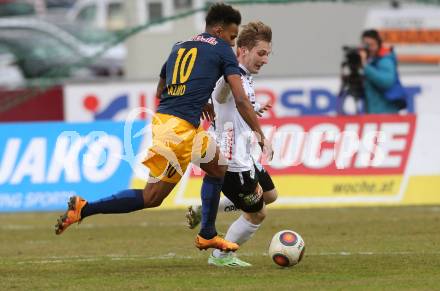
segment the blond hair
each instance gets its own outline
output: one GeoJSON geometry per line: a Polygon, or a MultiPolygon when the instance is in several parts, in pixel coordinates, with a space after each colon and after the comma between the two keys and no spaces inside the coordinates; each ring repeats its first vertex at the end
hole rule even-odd
{"type": "Polygon", "coordinates": [[[258,41],[262,41],[271,42],[272,40],[272,32],[271,28],[267,25],[260,21],[256,21],[252,22],[247,23],[249,24],[244,25],[239,35],[237,42],[237,47],[245,47],[251,49],[256,46],[258,41]]]}

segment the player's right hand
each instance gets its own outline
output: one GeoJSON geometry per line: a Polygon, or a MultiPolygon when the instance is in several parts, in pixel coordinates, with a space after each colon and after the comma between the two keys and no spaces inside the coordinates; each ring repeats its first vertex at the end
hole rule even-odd
{"type": "Polygon", "coordinates": [[[206,103],[203,108],[202,111],[202,118],[203,120],[212,121],[215,119],[215,113],[213,105],[210,103],[206,103]]]}
{"type": "Polygon", "coordinates": [[[270,141],[266,139],[263,139],[263,141],[260,145],[262,149],[263,154],[264,154],[267,160],[267,161],[271,161],[273,158],[274,153],[273,150],[272,145],[270,141]]]}
{"type": "Polygon", "coordinates": [[[257,111],[256,112],[256,113],[258,117],[262,117],[264,112],[268,111],[271,107],[272,109],[272,105],[269,100],[265,105],[264,105],[257,111]]]}

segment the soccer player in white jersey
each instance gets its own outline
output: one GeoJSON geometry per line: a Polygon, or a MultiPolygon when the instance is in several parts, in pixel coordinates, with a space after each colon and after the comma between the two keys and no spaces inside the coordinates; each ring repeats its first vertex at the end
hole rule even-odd
{"type": "MultiPolygon", "coordinates": [[[[253,159],[251,152],[252,141],[254,134],[250,128],[238,113],[230,88],[224,78],[220,78],[217,83],[212,95],[216,118],[215,123],[215,135],[222,152],[228,159],[228,166],[222,190],[226,197],[222,198],[219,205],[220,211],[229,211],[242,210],[243,214],[230,226],[224,238],[241,245],[250,239],[260,226],[266,215],[265,205],[274,202],[278,195],[271,178],[266,170],[253,159]]],[[[262,106],[256,102],[252,74],[257,74],[263,65],[267,64],[271,49],[272,32],[270,27],[261,22],[251,22],[244,26],[238,38],[237,45],[237,56],[240,67],[243,86],[256,112],[260,114],[271,107],[270,102],[262,106]]],[[[251,265],[229,252],[215,251],[208,258],[208,263],[217,266],[238,266],[245,267],[251,265]]],[[[197,227],[201,217],[200,206],[189,206],[187,217],[189,228],[197,227]]]]}

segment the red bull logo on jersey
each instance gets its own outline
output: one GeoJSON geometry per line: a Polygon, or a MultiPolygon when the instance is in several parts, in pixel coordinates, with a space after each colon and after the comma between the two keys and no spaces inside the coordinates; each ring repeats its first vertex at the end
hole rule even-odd
{"type": "Polygon", "coordinates": [[[216,45],[218,42],[215,37],[210,37],[206,38],[202,35],[198,35],[194,37],[190,40],[197,41],[199,41],[211,44],[212,45],[216,45]]]}

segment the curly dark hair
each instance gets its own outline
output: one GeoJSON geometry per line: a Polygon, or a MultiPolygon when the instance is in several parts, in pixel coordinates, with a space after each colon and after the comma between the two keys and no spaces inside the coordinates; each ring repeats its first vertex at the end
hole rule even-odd
{"type": "Polygon", "coordinates": [[[241,15],[239,11],[235,9],[231,6],[227,4],[221,3],[216,3],[211,5],[208,11],[205,19],[206,25],[211,27],[215,25],[220,25],[224,26],[226,25],[233,24],[240,25],[241,21],[241,15]]]}

